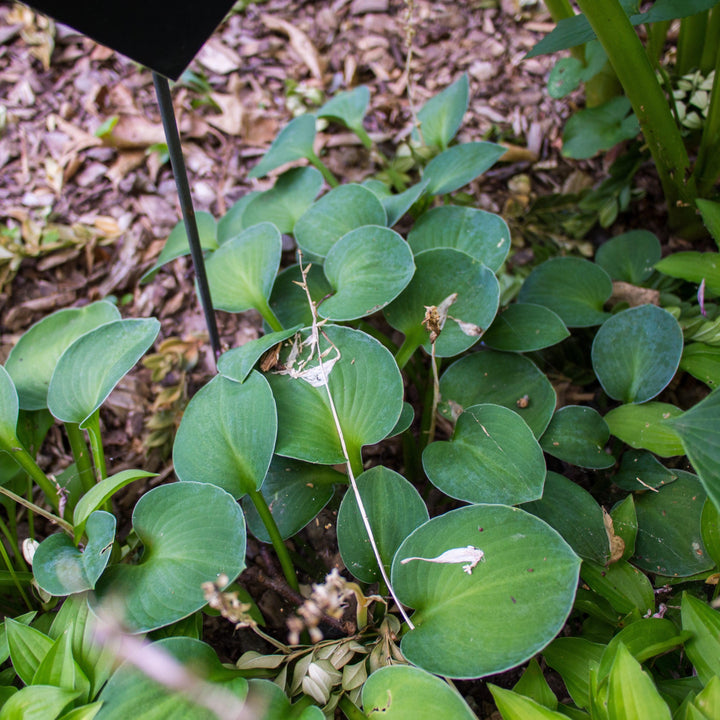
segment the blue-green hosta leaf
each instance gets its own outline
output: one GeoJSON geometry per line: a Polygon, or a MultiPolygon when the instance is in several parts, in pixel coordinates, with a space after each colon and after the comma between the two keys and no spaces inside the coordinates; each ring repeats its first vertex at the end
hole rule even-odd
{"type": "Polygon", "coordinates": [[[227,242],[211,255],[206,264],[208,280],[214,305],[219,309],[231,312],[241,312],[251,308],[262,309],[266,306],[280,262],[282,250],[282,238],[277,228],[270,223],[262,223],[251,227],[227,242]]]}
{"type": "Polygon", "coordinates": [[[683,411],[670,404],[653,401],[642,404],[622,405],[608,412],[604,417],[612,434],[635,449],[646,449],[662,457],[680,456],[685,452],[679,435],[668,421],[681,415],[683,411]]]}
{"type": "Polygon", "coordinates": [[[718,508],[720,508],[720,390],[715,390],[686,412],[666,422],[679,437],[686,453],[697,473],[709,497],[718,508]]]}
{"type": "Polygon", "coordinates": [[[661,258],[661,248],[660,243],[656,235],[646,230],[633,230],[614,237],[604,243],[598,248],[595,258],[595,262],[602,267],[613,279],[637,285],[647,280],[652,273],[655,265],[661,258]]]}
{"type": "Polygon", "coordinates": [[[316,132],[316,120],[313,114],[303,114],[289,122],[279,133],[262,159],[249,173],[249,178],[256,178],[263,177],[276,168],[287,163],[304,158],[310,158],[314,156],[313,145],[316,132]]]}
{"type": "MultiPolygon", "coordinates": [[[[302,281],[302,274],[298,263],[285,269],[278,274],[275,280],[270,298],[270,307],[283,327],[288,328],[298,325],[305,327],[312,325],[312,315],[304,289],[296,284],[302,281]]],[[[320,264],[311,264],[307,276],[307,284],[312,299],[317,305],[325,297],[331,293],[332,289],[326,277],[320,264]]]]}
{"type": "Polygon", "coordinates": [[[427,181],[423,179],[403,192],[395,194],[388,194],[384,196],[377,193],[387,214],[387,223],[388,227],[394,226],[405,214],[420,197],[424,192],[427,186],[427,181]]]}
{"type": "Polygon", "coordinates": [[[225,574],[232,583],[245,567],[246,532],[242,510],[233,497],[217,486],[207,483],[179,482],[153,488],[138,501],[132,515],[133,528],[145,550],[138,565],[119,564],[111,566],[97,583],[95,595],[90,601],[94,612],[112,598],[113,608],[119,608],[124,623],[135,632],[147,632],[168,625],[192,614],[205,605],[202,584],[225,574]]]}
{"type": "Polygon", "coordinates": [[[303,326],[297,325],[287,330],[269,333],[256,340],[249,341],[239,347],[231,349],[220,356],[217,364],[218,372],[229,379],[242,383],[247,377],[261,358],[275,347],[292,337],[303,326]]]}
{"type": "Polygon", "coordinates": [[[557,257],[549,260],[536,267],[525,281],[518,296],[519,302],[543,305],[556,313],[568,327],[587,327],[602,324],[609,316],[603,309],[603,305],[612,295],[612,282],[609,276],[601,267],[581,258],[569,257],[557,257]]]}
{"type": "Polygon", "coordinates": [[[322,302],[317,311],[322,317],[337,321],[348,321],[370,315],[387,305],[399,295],[412,279],[415,268],[412,252],[403,238],[393,230],[378,226],[364,226],[348,233],[338,240],[328,252],[324,265],[325,274],[334,290],[334,294],[322,302]]]}
{"type": "Polygon", "coordinates": [[[495,164],[506,151],[505,147],[489,142],[472,142],[453,146],[445,150],[428,163],[423,174],[423,179],[429,183],[425,191],[432,195],[441,195],[453,192],[467,184],[479,176],[495,164]]]}
{"type": "Polygon", "coordinates": [[[105,503],[118,491],[135,480],[156,476],[156,474],[145,471],[129,469],[105,478],[95,485],[83,495],[75,507],[73,513],[73,524],[76,543],[80,540],[85,529],[85,525],[89,517],[105,503]]]}
{"type": "Polygon", "coordinates": [[[651,453],[644,451],[628,450],[623,454],[620,468],[613,480],[620,488],[632,492],[641,491],[654,488],[658,488],[672,482],[677,479],[678,475],[676,471],[664,467],[651,453]]]}
{"type": "MultiPolygon", "coordinates": [[[[403,408],[403,385],[401,375],[393,356],[379,342],[363,332],[344,327],[327,325],[319,342],[323,352],[330,350],[323,361],[342,429],[351,454],[359,454],[361,446],[374,444],[385,438],[395,427],[403,408]]],[[[294,364],[295,378],[289,374],[271,374],[267,376],[277,405],[278,423],[277,455],[324,464],[344,463],[344,459],[328,402],[326,387],[321,384],[316,353],[303,369],[301,363],[308,360],[306,346],[294,364]]],[[[282,351],[281,362],[288,364],[288,352],[282,351]]]]}
{"type": "Polygon", "coordinates": [[[370,89],[366,86],[360,86],[351,90],[340,92],[325,103],[316,113],[317,117],[330,119],[341,123],[353,131],[363,140],[368,136],[363,127],[363,119],[367,111],[370,99],[370,89]]]}
{"type": "Polygon", "coordinates": [[[292,168],[278,177],[273,188],[261,193],[249,200],[242,214],[242,223],[245,228],[264,222],[271,222],[281,233],[292,234],[296,222],[312,203],[320,191],[323,181],[321,173],[313,167],[292,168]]]}
{"type": "Polygon", "coordinates": [[[113,542],[115,537],[116,520],[113,514],[103,511],[95,511],[88,517],[85,528],[88,540],[84,550],[78,549],[68,535],[60,533],[49,536],[38,546],[33,559],[33,571],[38,585],[47,593],[54,596],[64,596],[92,589],[103,572],[109,560],[113,542]]]}
{"type": "Polygon", "coordinates": [[[336,242],[349,232],[366,225],[386,225],[387,218],[382,203],[372,191],[360,185],[354,184],[346,184],[332,190],[313,204],[296,223],[294,231],[297,244],[303,251],[319,257],[324,258],[336,242]]]}
{"type": "Polygon", "coordinates": [[[614,466],[615,458],[604,450],[611,434],[604,419],[593,408],[577,406],[565,406],[556,412],[540,441],[541,446],[545,452],[566,462],[587,468],[602,469],[614,466]]]}
{"type": "MultiPolygon", "coordinates": [[[[463,117],[468,108],[469,84],[467,73],[463,73],[455,82],[433,97],[428,100],[418,112],[417,116],[420,123],[420,132],[423,144],[445,151],[461,126],[463,117]]],[[[413,134],[417,138],[418,133],[414,129],[413,134]]]]}
{"type": "Polygon", "coordinates": [[[435,441],[426,447],[422,456],[423,467],[430,481],[445,494],[451,497],[473,503],[498,503],[513,505],[538,499],[542,495],[546,469],[542,451],[532,432],[522,418],[513,411],[498,405],[484,404],[467,407],[458,419],[451,441],[435,441]]]}
{"type": "Polygon", "coordinates": [[[154,318],[134,319],[130,318],[108,322],[80,336],[60,356],[51,379],[48,392],[48,408],[56,418],[64,422],[78,423],[82,427],[105,400],[118,383],[132,368],[153,343],[160,329],[160,322],[154,318]]]}
{"type": "Polygon", "coordinates": [[[523,356],[489,350],[484,350],[466,356],[455,362],[445,371],[440,381],[441,402],[439,408],[444,417],[455,420],[465,407],[486,403],[501,405],[518,413],[530,427],[537,439],[542,435],[550,421],[555,408],[556,396],[551,384],[543,373],[529,360],[523,356]]]}
{"type": "Polygon", "coordinates": [[[416,255],[425,250],[443,247],[461,250],[484,264],[494,272],[497,272],[506,258],[510,248],[510,232],[506,223],[499,215],[474,208],[449,205],[444,205],[432,209],[422,215],[415,224],[408,236],[408,243],[416,255]]]}
{"type": "MultiPolygon", "coordinates": [[[[141,283],[149,282],[156,274],[158,270],[166,264],[182,256],[189,255],[191,251],[184,221],[180,220],[175,226],[168,237],[164,246],[153,266],[141,277],[141,283]]],[[[209,212],[197,211],[195,215],[201,250],[210,251],[217,249],[218,245],[217,232],[217,224],[214,217],[209,212]]]]}
{"type": "Polygon", "coordinates": [[[39,410],[47,407],[47,396],[49,384],[59,358],[66,349],[81,335],[103,324],[120,319],[120,314],[116,306],[108,302],[100,301],[81,308],[71,308],[60,310],[44,318],[25,332],[8,356],[5,367],[12,378],[18,394],[20,408],[27,410],[39,410]]]}
{"type": "Polygon", "coordinates": [[[376,720],[435,720],[442,717],[450,720],[477,720],[475,716],[457,691],[453,689],[443,680],[416,667],[405,665],[385,666],[372,673],[363,686],[362,693],[363,709],[366,717],[376,720]]]}
{"type": "Polygon", "coordinates": [[[668,311],[653,305],[644,305],[625,310],[614,315],[603,324],[595,336],[592,347],[592,358],[593,368],[605,392],[611,397],[626,403],[643,403],[655,397],[669,384],[678,368],[683,349],[683,333],[677,321],[668,311]]]}
{"type": "MultiPolygon", "coordinates": [[[[335,484],[343,484],[347,482],[346,476],[330,467],[307,463],[275,455],[260,490],[268,505],[283,539],[291,537],[312,521],[332,498],[335,484]]],[[[269,534],[254,505],[249,498],[245,497],[242,502],[249,530],[255,537],[264,542],[272,542],[269,534]]]]}
{"type": "Polygon", "coordinates": [[[602,105],[578,111],[572,115],[565,125],[563,136],[563,155],[575,159],[586,159],[592,157],[601,151],[608,150],[624,140],[634,139],[640,133],[640,124],[633,112],[630,101],[623,95],[612,99],[602,105]]]}
{"type": "Polygon", "coordinates": [[[217,241],[219,246],[238,235],[249,226],[244,220],[244,213],[249,204],[257,197],[263,194],[261,191],[251,191],[239,198],[218,221],[217,226],[217,241]]]}
{"type": "MultiPolygon", "coordinates": [[[[361,474],[356,481],[385,570],[389,573],[392,560],[399,546],[410,533],[429,519],[428,511],[417,490],[402,475],[382,466],[376,466],[361,474]]],[[[381,580],[381,575],[352,489],[348,489],[343,498],[337,518],[337,533],[340,552],[346,568],[359,580],[370,583],[381,580]]]]}
{"type": "Polygon", "coordinates": [[[391,326],[401,331],[406,337],[405,344],[416,347],[422,345],[427,352],[431,352],[431,344],[428,331],[423,324],[427,307],[440,305],[453,295],[457,295],[448,309],[448,316],[443,329],[435,342],[435,352],[437,357],[448,357],[460,354],[479,341],[483,331],[492,323],[499,303],[499,285],[495,276],[485,265],[461,251],[449,248],[438,248],[419,253],[415,258],[416,270],[414,276],[405,289],[384,311],[384,315],[391,326]]]}
{"type": "Polygon", "coordinates": [[[19,444],[17,436],[17,428],[19,409],[18,396],[13,383],[12,379],[4,367],[0,365],[0,449],[8,452],[15,446],[19,444]]]}
{"type": "Polygon", "coordinates": [[[541,499],[524,505],[523,509],[542,519],[558,532],[580,557],[603,565],[608,561],[610,554],[608,537],[605,529],[602,509],[590,493],[571,480],[557,473],[550,471],[547,475],[541,499]]]}
{"type": "Polygon", "coordinates": [[[514,303],[498,314],[490,328],[483,336],[483,341],[487,346],[497,350],[516,352],[528,352],[552,346],[567,338],[570,334],[567,328],[558,315],[544,306],[527,303],[514,303]]]}
{"type": "Polygon", "coordinates": [[[207,483],[221,487],[237,499],[260,488],[267,472],[272,457],[277,429],[277,419],[272,392],[264,376],[254,370],[243,384],[217,375],[193,397],[185,410],[173,447],[173,460],[176,474],[180,480],[207,483]]]}
{"type": "Polygon", "coordinates": [[[400,602],[416,610],[412,617],[415,628],[404,635],[400,649],[408,660],[428,671],[448,677],[463,678],[479,677],[503,671],[528,659],[552,640],[564,623],[572,607],[581,561],[555,530],[542,521],[519,509],[500,505],[470,505],[432,519],[413,532],[399,548],[392,565],[392,581],[400,602]],[[467,557],[468,549],[483,551],[483,560],[464,561],[455,555],[467,557]],[[446,553],[451,550],[457,551],[449,559],[446,553]]]}
{"type": "Polygon", "coordinates": [[[648,492],[637,495],[635,501],[638,529],[633,562],[636,566],[648,572],[666,576],[687,577],[711,569],[715,564],[704,547],[701,528],[701,516],[706,495],[697,477],[689,473],[677,470],[679,477],[672,483],[654,492],[648,492]]]}

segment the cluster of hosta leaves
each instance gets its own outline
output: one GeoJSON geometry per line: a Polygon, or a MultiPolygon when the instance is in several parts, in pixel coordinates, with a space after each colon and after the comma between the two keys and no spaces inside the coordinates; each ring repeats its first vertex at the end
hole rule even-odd
{"type": "MultiPolygon", "coordinates": [[[[107,476],[98,440],[98,408],[151,343],[159,330],[153,320],[122,320],[107,302],[57,313],[27,331],[0,370],[0,447],[37,480],[65,527],[39,544],[33,560],[34,583],[49,596],[64,596],[99,615],[110,605],[132,632],[188,635],[157,641],[155,648],[187,661],[205,660],[208,678],[241,699],[257,692],[268,717],[315,718],[339,708],[387,718],[472,718],[471,710],[442,678],[477,678],[508,670],[544,651],[551,667],[552,643],[572,613],[584,640],[612,647],[596,675],[588,677],[597,711],[570,692],[579,718],[626,702],[626,676],[640,678],[635,637],[613,640],[620,627],[641,628],[658,608],[653,587],[672,583],[667,606],[677,594],[675,583],[694,582],[717,574],[720,444],[717,390],[689,409],[656,399],[687,372],[713,387],[717,380],[714,258],[678,255],[662,260],[655,236],[641,232],[615,238],[602,247],[594,261],[557,257],[534,268],[513,303],[502,302],[499,279],[511,246],[508,227],[496,214],[452,204],[451,194],[488,169],[504,151],[491,143],[452,144],[468,102],[465,76],[421,109],[419,135],[435,154],[409,188],[397,193],[377,179],[321,190],[325,168],[314,153],[315,116],[299,116],[284,129],[253,172],[258,176],[301,158],[321,167],[295,167],[277,176],[271,189],[246,195],[219,220],[198,214],[213,302],[225,312],[259,311],[267,325],[266,335],[220,356],[217,373],[189,402],[174,442],[175,481],[146,491],[134,508],[131,535],[118,538],[108,500],[146,472],[130,470],[107,476]],[[197,613],[206,603],[201,584],[234,582],[244,567],[246,531],[275,547],[289,585],[298,585],[284,541],[299,533],[333,498],[338,502],[337,537],[343,564],[360,584],[389,583],[411,619],[402,625],[391,611],[358,628],[358,636],[304,651],[241,659],[238,670],[276,676],[276,684],[250,684],[235,671],[225,672],[197,636],[197,613]],[[33,462],[26,427],[52,414],[71,434],[88,429],[93,461],[76,456],[63,500],[33,462]],[[407,450],[403,468],[367,464],[363,449],[402,434],[407,450]],[[301,250],[303,261],[280,269],[284,235],[301,250]],[[577,403],[559,399],[556,388],[574,384],[591,388],[577,403]],[[439,500],[429,509],[420,491],[424,474],[439,500]],[[703,281],[701,302],[689,302],[688,284],[703,281]],[[369,540],[358,496],[375,540],[379,560],[369,540]],[[344,464],[356,475],[357,495],[349,486],[344,464]],[[429,399],[417,409],[406,402],[411,396],[429,399]],[[405,237],[396,228],[403,217],[411,228],[405,237]],[[436,396],[440,433],[433,434],[436,396]],[[430,362],[441,369],[436,389],[430,362]]],[[[68,641],[54,652],[53,628],[20,629],[18,622],[5,627],[25,650],[9,648],[14,670],[28,689],[54,683],[72,693],[53,715],[77,711],[95,698],[77,674],[44,679],[43,665],[83,666],[83,648],[68,641]]],[[[182,717],[206,717],[129,666],[116,671],[98,699],[105,701],[98,717],[160,717],[165,704],[182,717]]],[[[556,711],[532,664],[516,695],[496,688],[497,703],[508,718],[556,711]]],[[[361,133],[368,93],[362,89],[338,95],[317,113],[361,133]]],[[[706,644],[698,623],[682,618],[682,631],[660,631],[659,652],[685,646],[706,644]]],[[[151,273],[188,250],[183,228],[177,226],[151,273]]],[[[711,692],[694,686],[698,711],[711,692]]],[[[12,470],[5,484],[21,486],[24,475],[12,470]]],[[[653,695],[647,681],[637,680],[637,692],[653,695]]],[[[704,618],[719,614],[703,604],[704,618]]],[[[709,225],[717,209],[707,206],[709,225]]]]}

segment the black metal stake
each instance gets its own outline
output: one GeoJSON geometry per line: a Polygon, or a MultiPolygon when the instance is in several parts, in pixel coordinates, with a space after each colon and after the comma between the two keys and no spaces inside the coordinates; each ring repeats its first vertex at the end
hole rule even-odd
{"type": "Polygon", "coordinates": [[[153,71],[153,78],[174,177],[178,194],[198,285],[199,297],[209,334],[210,343],[216,360],[221,353],[220,340],[208,284],[202,248],[200,242],[198,229],[190,191],[189,184],[168,81],[165,77],[153,71]]]}

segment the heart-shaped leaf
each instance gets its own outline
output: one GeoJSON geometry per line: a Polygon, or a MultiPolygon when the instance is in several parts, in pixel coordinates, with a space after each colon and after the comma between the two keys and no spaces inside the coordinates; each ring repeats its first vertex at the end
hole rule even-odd
{"type": "Polygon", "coordinates": [[[247,204],[242,213],[242,224],[246,229],[258,223],[269,222],[276,226],[281,233],[292,233],[296,222],[312,203],[320,191],[323,181],[321,173],[313,167],[294,168],[277,177],[274,187],[253,197],[247,204]]]}
{"type": "MultiPolygon", "coordinates": [[[[445,150],[459,129],[468,106],[469,88],[468,74],[463,73],[455,82],[433,97],[428,100],[418,112],[417,116],[420,123],[420,132],[423,144],[445,150]]],[[[417,130],[413,132],[417,136],[417,130]]]]}
{"type": "MultiPolygon", "coordinates": [[[[335,484],[347,483],[347,477],[330,467],[301,462],[275,455],[260,490],[266,501],[283,539],[291,537],[312,521],[332,498],[335,484]]],[[[246,496],[242,502],[249,530],[255,537],[264,542],[271,542],[271,538],[254,505],[246,496]]]]}
{"type": "Polygon", "coordinates": [[[671,404],[656,402],[649,402],[639,405],[623,405],[613,409],[604,416],[611,433],[635,449],[645,449],[663,457],[670,457],[684,454],[683,445],[678,434],[668,421],[682,414],[681,410],[671,404]]]}
{"type": "Polygon", "coordinates": [[[245,567],[246,532],[242,510],[233,497],[217,486],[206,483],[180,482],[154,488],[144,495],[135,506],[132,517],[133,527],[144,548],[142,559],[138,565],[113,565],[103,575],[97,584],[91,606],[95,612],[112,596],[113,607],[119,607],[124,623],[136,632],[147,632],[168,625],[192,614],[205,605],[202,583],[216,580],[223,573],[232,583],[245,567]]]}
{"type": "MultiPolygon", "coordinates": [[[[189,255],[191,251],[184,221],[180,220],[175,226],[168,237],[164,246],[154,265],[141,277],[141,283],[149,282],[156,274],[158,270],[166,264],[182,256],[189,255]]],[[[218,249],[217,231],[217,224],[214,217],[209,212],[197,211],[195,215],[200,246],[205,251],[218,249]]]]}
{"type": "Polygon", "coordinates": [[[115,474],[100,481],[84,494],[75,507],[73,514],[73,523],[76,544],[80,540],[85,530],[85,524],[90,516],[114,495],[117,491],[136,480],[155,476],[157,474],[139,470],[129,469],[115,474]]]}
{"type": "Polygon", "coordinates": [[[654,492],[648,492],[637,495],[635,500],[638,528],[635,551],[632,561],[636,566],[648,572],[666,576],[687,577],[711,569],[715,564],[703,545],[701,527],[701,516],[706,495],[697,477],[687,472],[677,471],[678,477],[676,481],[654,492]]]}
{"type": "Polygon", "coordinates": [[[666,423],[680,439],[685,452],[696,471],[709,497],[718,508],[720,508],[720,390],[715,390],[686,412],[670,420],[666,423]]]}
{"type": "Polygon", "coordinates": [[[265,477],[272,457],[277,429],[277,420],[273,396],[267,381],[260,373],[253,371],[243,384],[217,375],[193,397],[185,410],[173,447],[173,460],[176,474],[180,480],[207,483],[221,487],[238,499],[247,493],[259,489],[265,477]]]}
{"type": "Polygon", "coordinates": [[[323,317],[338,321],[348,321],[372,314],[396,298],[412,279],[415,268],[412,252],[402,237],[393,230],[377,226],[364,226],[348,233],[335,243],[328,253],[324,265],[324,271],[335,292],[319,306],[318,312],[323,317]]]}
{"type": "Polygon", "coordinates": [[[363,122],[370,100],[370,89],[366,86],[360,86],[352,90],[340,92],[324,104],[316,113],[318,118],[326,118],[343,124],[356,133],[368,148],[372,145],[363,127],[363,122]]]}
{"type": "Polygon", "coordinates": [[[546,476],[542,499],[525,504],[522,508],[545,521],[559,533],[580,557],[605,565],[609,558],[610,551],[607,533],[605,529],[602,509],[592,495],[571,480],[557,473],[549,471],[546,476]]]}
{"type": "Polygon", "coordinates": [[[371,190],[356,184],[346,184],[332,190],[312,205],[296,223],[294,231],[298,246],[305,252],[324,258],[336,242],[349,232],[366,225],[386,225],[386,213],[381,202],[371,190]]]}
{"type": "Polygon", "coordinates": [[[471,142],[454,146],[445,150],[428,163],[423,174],[423,179],[429,183],[425,191],[432,195],[441,195],[453,192],[467,184],[494,165],[506,151],[505,147],[489,142],[471,142]]]}
{"type": "Polygon", "coordinates": [[[435,720],[440,717],[455,720],[477,720],[475,716],[457,691],[449,687],[447,683],[437,677],[418,668],[406,665],[394,665],[382,667],[373,673],[364,684],[362,690],[362,700],[365,716],[375,720],[435,720]]]}
{"type": "Polygon", "coordinates": [[[14,446],[21,444],[17,437],[17,427],[19,411],[18,395],[15,389],[12,379],[6,369],[0,365],[0,450],[10,452],[14,446]]]}
{"type": "Polygon", "coordinates": [[[556,313],[568,327],[587,327],[601,324],[610,316],[603,311],[603,305],[612,295],[612,282],[608,274],[598,265],[584,259],[573,257],[557,257],[548,260],[535,268],[524,282],[518,297],[519,302],[543,305],[556,313]]]}
{"type": "Polygon", "coordinates": [[[292,337],[303,326],[297,325],[292,328],[278,332],[269,333],[258,339],[246,343],[222,354],[218,360],[217,366],[219,373],[231,380],[241,383],[245,380],[259,360],[276,346],[280,345],[286,340],[292,337]]]}
{"type": "Polygon", "coordinates": [[[577,406],[565,406],[556,412],[540,441],[542,449],[549,454],[566,462],[586,468],[601,469],[612,467],[616,459],[605,451],[610,435],[610,431],[604,419],[593,408],[577,406]]]}
{"type": "Polygon", "coordinates": [[[51,379],[48,392],[48,409],[59,420],[78,424],[82,427],[105,400],[117,384],[132,368],[153,343],[160,329],[160,322],[154,318],[136,319],[132,318],[112,321],[98,327],[79,337],[61,355],[51,379]]]}
{"type": "MultiPolygon", "coordinates": [[[[403,383],[398,367],[389,351],[367,334],[349,328],[331,325],[325,326],[320,342],[322,352],[331,351],[324,359],[324,366],[328,375],[329,387],[351,457],[357,457],[362,446],[376,443],[385,438],[395,427],[403,408],[403,383]]],[[[321,383],[317,368],[317,350],[307,362],[308,350],[306,346],[294,364],[295,374],[269,374],[268,378],[277,404],[278,426],[277,453],[282,456],[324,464],[343,463],[344,458],[328,403],[327,390],[322,384],[314,385],[310,381],[321,383]]],[[[287,351],[280,355],[283,363],[288,364],[287,351]]]]}
{"type": "MultiPolygon", "coordinates": [[[[399,546],[410,533],[429,519],[428,511],[417,490],[402,475],[382,466],[376,466],[361,474],[356,480],[358,488],[385,569],[388,574],[392,560],[399,546]]],[[[346,568],[360,581],[370,583],[380,581],[381,575],[359,509],[354,492],[349,489],[344,496],[337,516],[337,532],[339,549],[346,568]]]]}
{"type": "Polygon", "coordinates": [[[452,295],[457,295],[449,308],[446,322],[435,343],[435,352],[437,357],[448,357],[460,354],[479,341],[483,331],[492,323],[499,303],[499,285],[495,276],[485,265],[461,251],[448,248],[439,248],[419,253],[415,259],[416,269],[415,274],[405,290],[383,312],[391,326],[404,333],[406,346],[414,348],[423,345],[427,352],[432,352],[428,331],[423,323],[428,306],[439,306],[452,295]]]}
{"type": "MultiPolygon", "coordinates": [[[[302,282],[302,274],[298,264],[288,267],[277,275],[270,299],[270,307],[284,328],[288,328],[298,325],[306,327],[312,324],[312,316],[305,291],[296,284],[302,282]]],[[[307,284],[313,302],[319,304],[321,300],[333,291],[327,279],[320,264],[311,264],[307,276],[307,284]]]]}
{"type": "Polygon", "coordinates": [[[497,272],[506,258],[510,248],[510,231],[504,220],[498,215],[474,208],[449,205],[444,205],[425,212],[418,220],[408,235],[408,242],[416,255],[422,251],[441,247],[452,248],[462,251],[483,263],[494,272],[497,272]]]}
{"type": "Polygon", "coordinates": [[[422,456],[423,467],[430,481],[445,494],[451,497],[473,503],[498,503],[513,505],[541,498],[546,471],[542,450],[525,421],[515,412],[499,405],[484,404],[467,407],[459,417],[451,441],[436,441],[426,447],[422,456]]]}
{"type": "Polygon", "coordinates": [[[249,228],[224,244],[210,256],[206,263],[207,274],[214,306],[219,309],[231,312],[240,312],[253,308],[260,310],[266,306],[280,262],[282,250],[282,241],[280,233],[276,227],[270,223],[262,223],[249,228]]]}
{"type": "Polygon", "coordinates": [[[660,243],[656,235],[646,230],[633,230],[617,236],[605,242],[598,248],[595,258],[595,262],[607,271],[613,280],[619,280],[635,285],[639,285],[650,277],[656,264],[661,258],[661,248],[660,243]]]}
{"type": "Polygon", "coordinates": [[[400,602],[416,610],[412,618],[415,628],[403,636],[401,649],[408,660],[428,671],[448,677],[463,678],[479,677],[502,671],[521,663],[543,648],[562,627],[572,607],[581,561],[555,530],[542,521],[519,509],[500,505],[470,505],[432,519],[418,528],[403,542],[393,561],[392,581],[400,602]],[[460,555],[469,548],[483,551],[484,559],[473,567],[459,559],[444,560],[442,556],[452,549],[460,555]]]}
{"type": "Polygon", "coordinates": [[[497,315],[492,325],[483,336],[483,342],[492,349],[514,352],[530,352],[554,345],[560,342],[570,335],[569,331],[558,315],[544,306],[525,303],[514,303],[497,315]]]}
{"type": "Polygon", "coordinates": [[[52,535],[44,540],[38,547],[33,558],[33,570],[37,583],[45,592],[55,596],[64,596],[94,588],[97,581],[107,565],[115,536],[116,520],[113,515],[104,511],[95,511],[88,517],[85,528],[88,541],[83,551],[79,550],[68,535],[61,533],[52,535]]]}
{"type": "Polygon", "coordinates": [[[441,377],[440,388],[442,400],[439,408],[442,415],[454,421],[465,408],[474,405],[486,403],[501,405],[518,413],[530,427],[536,438],[540,437],[547,427],[555,409],[556,395],[545,375],[529,360],[523,356],[486,350],[465,356],[452,364],[441,377]]]}
{"type": "Polygon", "coordinates": [[[262,159],[249,173],[249,178],[260,178],[281,165],[301,159],[314,157],[313,145],[316,132],[316,120],[313,114],[303,114],[289,122],[279,133],[262,159]]]}
{"type": "Polygon", "coordinates": [[[655,268],[662,273],[671,277],[679,278],[689,282],[699,284],[705,279],[706,290],[720,296],[720,253],[703,253],[692,251],[671,254],[656,264],[655,268]]]}
{"type": "Polygon", "coordinates": [[[653,305],[645,305],[620,312],[607,320],[598,331],[592,345],[592,358],[593,368],[604,390],[610,397],[625,402],[642,403],[658,395],[670,382],[678,368],[683,348],[683,333],[677,321],[668,311],[653,305]]]}
{"type": "Polygon", "coordinates": [[[81,335],[104,324],[121,318],[116,306],[108,302],[100,301],[81,308],[71,308],[58,311],[44,318],[25,332],[9,354],[5,367],[12,378],[17,390],[20,407],[27,410],[37,410],[46,408],[48,388],[59,357],[81,335]]]}

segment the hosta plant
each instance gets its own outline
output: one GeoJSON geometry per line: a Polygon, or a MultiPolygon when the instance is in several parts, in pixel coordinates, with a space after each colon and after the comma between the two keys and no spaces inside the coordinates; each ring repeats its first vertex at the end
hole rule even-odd
{"type": "MultiPolygon", "coordinates": [[[[717,390],[689,408],[668,403],[668,387],[682,379],[698,280],[685,267],[670,271],[653,236],[643,233],[612,239],[594,261],[562,256],[536,266],[516,295],[500,292],[511,241],[506,223],[495,214],[454,204],[452,194],[489,168],[504,150],[490,143],[451,144],[467,105],[467,78],[462,78],[419,112],[418,140],[433,150],[419,159],[411,185],[398,193],[378,179],[338,187],[313,151],[315,118],[303,115],[288,124],[253,172],[260,176],[292,161],[311,162],[278,174],[271,189],[246,195],[219,220],[198,214],[213,302],[224,312],[258,311],[265,322],[265,335],[221,355],[217,373],[187,404],[173,447],[175,480],[149,489],[135,505],[130,533],[117,533],[111,497],[148,473],[106,471],[98,411],[112,388],[150,346],[159,330],[154,320],[120,320],[114,307],[102,302],[53,314],[25,333],[0,371],[0,447],[17,465],[0,490],[20,504],[28,474],[46,496],[46,507],[30,504],[61,529],[38,544],[31,561],[34,582],[45,597],[60,597],[104,620],[96,632],[116,639],[115,654],[126,661],[104,686],[83,682],[85,646],[30,616],[6,623],[10,659],[31,703],[45,703],[46,685],[66,692],[43,717],[165,717],[210,717],[220,697],[262,717],[330,718],[337,709],[349,718],[473,718],[472,710],[445,679],[481,678],[513,668],[545,651],[548,664],[563,627],[615,648],[595,686],[599,706],[626,692],[614,678],[637,672],[631,640],[611,643],[615,633],[661,611],[653,588],[682,583],[699,595],[699,582],[717,574],[720,493],[717,390]],[[267,632],[254,600],[236,581],[245,566],[246,531],[274,548],[290,595],[312,581],[286,632],[267,632]],[[277,651],[244,653],[234,668],[223,667],[200,637],[200,611],[205,608],[263,636],[277,651]],[[49,414],[66,427],[76,463],[61,488],[35,464],[28,421],[39,423],[49,414]],[[336,512],[337,544],[345,573],[325,572],[302,552],[302,530],[328,506],[336,512]],[[282,267],[283,234],[296,245],[295,262],[282,267]],[[109,617],[135,635],[122,639],[109,617]]],[[[361,133],[367,93],[361,89],[335,97],[317,113],[361,133]]],[[[693,623],[682,620],[667,649],[708,641],[693,623]]],[[[171,236],[151,274],[188,250],[180,227],[171,236]]],[[[708,273],[702,297],[703,319],[713,322],[715,286],[708,273]]],[[[513,712],[514,695],[495,691],[502,713],[513,712]]],[[[27,582],[7,557],[8,571],[25,591],[27,582]]],[[[707,617],[718,614],[697,598],[707,617]]]]}

